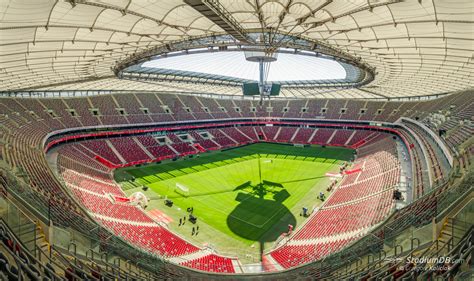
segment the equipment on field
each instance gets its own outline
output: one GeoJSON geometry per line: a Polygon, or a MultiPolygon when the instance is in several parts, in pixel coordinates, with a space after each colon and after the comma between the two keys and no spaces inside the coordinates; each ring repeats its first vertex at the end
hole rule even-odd
{"type": "Polygon", "coordinates": [[[164,201],[166,206],[171,207],[173,206],[173,201],[169,199],[165,199],[165,201],[164,201]]]}
{"type": "Polygon", "coordinates": [[[403,200],[403,197],[401,192],[397,189],[393,191],[393,199],[396,200],[403,200]]]}
{"type": "Polygon", "coordinates": [[[307,217],[308,215],[308,209],[305,207],[303,207],[302,210],[302,215],[303,217],[307,217]]]}
{"type": "Polygon", "coordinates": [[[190,214],[189,217],[189,221],[193,223],[194,225],[197,221],[197,217],[192,214],[190,214]]]}
{"type": "Polygon", "coordinates": [[[141,208],[145,208],[148,204],[148,198],[141,192],[134,192],[129,198],[132,204],[133,204],[143,207],[141,208]]]}
{"type": "Polygon", "coordinates": [[[185,197],[189,196],[189,188],[186,186],[182,184],[178,183],[176,183],[176,186],[174,191],[179,194],[185,197]]]}

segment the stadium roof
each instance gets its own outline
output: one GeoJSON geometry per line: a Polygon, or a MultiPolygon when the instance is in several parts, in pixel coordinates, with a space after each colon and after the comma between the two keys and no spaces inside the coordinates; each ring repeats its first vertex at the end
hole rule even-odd
{"type": "MultiPolygon", "coordinates": [[[[0,1],[0,91],[101,89],[122,90],[174,90],[191,91],[193,87],[183,83],[165,81],[152,83],[120,79],[116,77],[117,69],[123,62],[132,60],[136,54],[158,55],[157,51],[192,39],[228,34],[236,43],[251,44],[256,43],[247,35],[253,31],[270,36],[277,33],[290,35],[314,42],[314,48],[322,48],[328,52],[336,53],[353,63],[368,65],[375,73],[374,80],[357,88],[328,90],[316,88],[282,89],[283,96],[372,98],[377,97],[400,97],[439,94],[473,87],[474,33],[474,0],[447,1],[437,0],[349,0],[345,1],[317,0],[206,0],[33,0],[15,1],[0,1]]],[[[242,94],[238,87],[212,85],[203,89],[220,94],[242,94]]]]}

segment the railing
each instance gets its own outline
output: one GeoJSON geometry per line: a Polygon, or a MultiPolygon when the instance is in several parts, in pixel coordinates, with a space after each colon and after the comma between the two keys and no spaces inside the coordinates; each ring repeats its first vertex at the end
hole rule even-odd
{"type": "MultiPolygon", "coordinates": [[[[419,228],[420,233],[411,233],[408,237],[403,236],[401,242],[408,242],[409,250],[405,251],[403,245],[397,242],[391,251],[391,255],[387,257],[387,253],[384,249],[379,252],[377,260],[370,257],[375,255],[368,254],[364,259],[367,258],[367,265],[360,267],[362,260],[353,262],[353,264],[341,269],[334,275],[339,279],[348,279],[355,280],[362,279],[366,276],[370,276],[376,280],[384,274],[389,274],[389,268],[395,269],[405,265],[407,257],[413,257],[416,251],[416,256],[421,257],[429,256],[433,257],[442,256],[446,256],[444,253],[452,250],[462,240],[459,231],[472,231],[472,223],[471,218],[474,207],[474,200],[470,200],[467,204],[462,203],[463,199],[462,197],[456,202],[456,207],[460,207],[463,209],[453,218],[447,218],[442,230],[443,235],[448,235],[448,238],[438,239],[432,242],[432,225],[428,225],[423,228],[419,228]]],[[[472,192],[471,189],[468,193],[472,192]]]]}
{"type": "Polygon", "coordinates": [[[453,167],[454,163],[454,159],[445,143],[442,140],[439,136],[421,122],[409,118],[403,117],[399,118],[402,122],[406,122],[411,123],[423,129],[424,133],[428,135],[433,141],[434,139],[434,144],[438,146],[441,151],[451,167],[453,167]]]}
{"type": "MultiPolygon", "coordinates": [[[[45,252],[36,245],[36,237],[37,235],[36,224],[29,219],[21,210],[0,196],[0,205],[6,207],[5,212],[0,213],[0,225],[12,241],[14,250],[4,249],[14,258],[18,271],[18,276],[32,274],[46,275],[47,273],[54,280],[61,280],[62,278],[50,268],[44,265],[47,263],[52,264],[57,264],[51,258],[50,254],[45,252]],[[29,226],[33,226],[33,244],[30,248],[25,245],[31,243],[30,239],[21,238],[24,233],[19,230],[24,230],[23,225],[29,226]],[[16,250],[26,256],[29,262],[25,263],[24,259],[19,257],[16,250]],[[33,272],[31,267],[41,270],[41,272],[33,272]],[[40,262],[43,259],[45,263],[40,262]]],[[[78,278],[75,274],[71,273],[71,276],[78,278]]]]}

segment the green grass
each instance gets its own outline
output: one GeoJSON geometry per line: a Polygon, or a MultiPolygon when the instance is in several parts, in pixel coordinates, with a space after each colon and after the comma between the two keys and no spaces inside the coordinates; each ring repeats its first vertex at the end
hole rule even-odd
{"type": "Polygon", "coordinates": [[[299,214],[303,206],[311,209],[321,203],[315,198],[320,191],[324,191],[330,181],[324,176],[327,171],[336,171],[341,162],[349,160],[352,156],[352,150],[341,148],[324,148],[316,146],[302,148],[286,145],[259,143],[229,150],[202,154],[186,160],[169,161],[144,167],[137,167],[118,170],[115,175],[118,182],[120,182],[128,195],[141,189],[142,184],[150,188],[144,193],[151,199],[148,210],[160,209],[173,219],[170,228],[196,243],[210,243],[222,252],[240,255],[251,253],[255,256],[273,243],[281,233],[286,231],[289,223],[297,226],[305,220],[299,214]],[[190,206],[194,207],[194,213],[198,218],[200,232],[198,236],[191,236],[189,222],[184,226],[178,226],[178,220],[186,214],[185,210],[190,206]],[[189,196],[185,197],[176,192],[176,182],[186,186],[190,189],[189,196]],[[163,197],[168,197],[174,201],[173,207],[164,206],[163,197]],[[132,176],[136,178],[135,182],[128,181],[132,176]]]}

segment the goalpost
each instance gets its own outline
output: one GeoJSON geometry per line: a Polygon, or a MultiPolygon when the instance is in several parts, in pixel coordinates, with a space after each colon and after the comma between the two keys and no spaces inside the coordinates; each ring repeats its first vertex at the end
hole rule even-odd
{"type": "Polygon", "coordinates": [[[175,192],[181,195],[186,197],[189,196],[189,188],[186,186],[182,184],[178,183],[176,183],[175,190],[175,192]]]}

